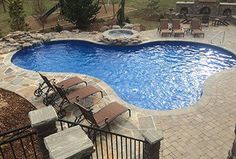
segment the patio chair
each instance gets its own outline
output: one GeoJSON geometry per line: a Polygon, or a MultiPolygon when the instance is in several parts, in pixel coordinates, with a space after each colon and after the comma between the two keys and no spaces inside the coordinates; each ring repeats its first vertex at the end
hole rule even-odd
{"type": "Polygon", "coordinates": [[[222,25],[227,26],[230,24],[226,21],[230,19],[229,18],[224,16],[222,17],[217,17],[213,19],[212,24],[214,26],[222,25]]]}
{"type": "Polygon", "coordinates": [[[173,19],[172,22],[172,27],[174,36],[182,35],[184,38],[184,32],[180,25],[180,20],[178,19],[173,19]]]}
{"type": "Polygon", "coordinates": [[[191,22],[190,27],[191,33],[192,33],[194,37],[202,35],[202,37],[204,37],[204,33],[201,28],[201,23],[199,19],[195,18],[193,18],[191,22]]]}
{"type": "Polygon", "coordinates": [[[169,30],[168,21],[168,19],[161,19],[160,22],[159,32],[161,35],[162,36],[168,35],[171,36],[172,32],[173,31],[169,30]]]}
{"type": "Polygon", "coordinates": [[[204,26],[208,27],[209,25],[210,20],[210,16],[208,15],[203,15],[201,21],[201,25],[204,26]]]}
{"type": "Polygon", "coordinates": [[[87,108],[86,108],[77,103],[75,103],[79,108],[81,112],[84,117],[91,125],[91,126],[99,128],[103,128],[106,126],[107,126],[109,131],[110,131],[109,123],[110,123],[114,120],[120,115],[128,111],[129,113],[129,117],[131,117],[131,110],[120,104],[116,102],[112,102],[98,111],[99,112],[93,113],[91,108],[89,111],[87,108]]]}
{"type": "Polygon", "coordinates": [[[75,103],[75,102],[79,102],[79,101],[97,93],[101,93],[101,98],[103,98],[103,92],[95,87],[90,85],[85,87],[79,88],[69,93],[64,89],[63,88],[58,86],[59,85],[54,84],[54,87],[60,96],[62,100],[61,101],[59,104],[57,104],[59,108],[58,114],[64,116],[65,111],[66,107],[75,103]],[[67,104],[67,106],[64,105],[67,104]]]}
{"type": "MultiPolygon", "coordinates": [[[[40,83],[38,88],[34,91],[34,95],[37,97],[39,97],[43,95],[44,94],[45,98],[44,96],[43,103],[46,105],[52,104],[53,101],[55,97],[55,94],[50,96],[50,93],[52,90],[54,94],[56,92],[54,88],[53,84],[55,84],[55,79],[50,79],[50,80],[45,76],[40,73],[39,74],[42,79],[43,79],[43,83],[40,83]]],[[[84,83],[87,87],[87,82],[83,80],[78,77],[73,77],[69,78],[57,83],[56,82],[57,86],[61,87],[66,90],[76,85],[84,83]]]]}
{"type": "Polygon", "coordinates": [[[183,24],[187,24],[191,22],[192,19],[193,18],[186,14],[183,14],[183,18],[185,18],[180,22],[183,24]]]}

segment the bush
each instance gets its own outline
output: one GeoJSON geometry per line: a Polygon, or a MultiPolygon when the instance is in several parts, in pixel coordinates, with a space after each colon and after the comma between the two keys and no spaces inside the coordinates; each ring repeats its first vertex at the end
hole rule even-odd
{"type": "Polygon", "coordinates": [[[130,17],[126,17],[125,20],[126,23],[131,23],[130,19],[128,18],[130,17]]]}
{"type": "Polygon", "coordinates": [[[71,22],[77,26],[77,28],[81,29],[85,29],[89,27],[91,24],[91,23],[95,21],[97,13],[99,12],[100,8],[99,4],[97,0],[65,0],[63,4],[61,10],[62,14],[71,22]]]}
{"type": "Polygon", "coordinates": [[[25,20],[25,16],[23,8],[23,4],[22,0],[8,0],[8,7],[10,19],[10,28],[14,31],[21,30],[25,30],[26,28],[25,20]]]}
{"type": "Polygon", "coordinates": [[[48,8],[46,8],[44,0],[33,0],[33,5],[34,13],[35,13],[37,17],[39,17],[48,10],[46,9],[48,8]]]}
{"type": "Polygon", "coordinates": [[[64,29],[63,28],[58,22],[57,25],[55,26],[55,30],[56,32],[60,32],[64,29]]]}
{"type": "Polygon", "coordinates": [[[159,15],[159,6],[160,8],[159,3],[160,0],[148,0],[148,4],[147,7],[150,12],[155,15],[159,15]]]}

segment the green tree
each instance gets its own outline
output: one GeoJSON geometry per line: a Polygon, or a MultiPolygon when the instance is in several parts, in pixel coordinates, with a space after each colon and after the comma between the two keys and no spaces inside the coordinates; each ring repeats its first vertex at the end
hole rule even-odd
{"type": "Polygon", "coordinates": [[[8,10],[10,17],[10,28],[14,31],[20,30],[24,30],[26,29],[25,16],[23,8],[23,4],[22,0],[8,0],[8,10]]]}
{"type": "Polygon", "coordinates": [[[123,26],[125,21],[125,0],[121,0],[120,3],[120,7],[118,11],[117,12],[117,19],[118,25],[123,26]]]}
{"type": "Polygon", "coordinates": [[[148,0],[147,8],[148,8],[150,12],[154,15],[158,15],[159,13],[159,9],[160,5],[159,7],[160,0],[148,0]]]}
{"type": "Polygon", "coordinates": [[[5,0],[0,1],[2,2],[4,12],[6,12],[5,1],[5,0]]]}
{"type": "Polygon", "coordinates": [[[33,7],[35,14],[39,17],[40,16],[47,11],[44,0],[33,0],[33,7]]]}
{"type": "Polygon", "coordinates": [[[3,37],[2,30],[0,28],[0,38],[3,37]]]}
{"type": "Polygon", "coordinates": [[[95,21],[97,13],[99,12],[100,8],[98,1],[94,0],[65,0],[62,5],[61,10],[62,14],[72,23],[76,25],[77,27],[81,29],[85,29],[91,25],[91,23],[95,21]]]}

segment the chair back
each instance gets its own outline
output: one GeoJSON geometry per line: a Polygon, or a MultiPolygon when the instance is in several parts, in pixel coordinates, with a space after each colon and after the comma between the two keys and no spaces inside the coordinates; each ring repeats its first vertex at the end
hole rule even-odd
{"type": "Polygon", "coordinates": [[[69,99],[67,98],[65,90],[63,88],[59,87],[55,84],[53,85],[56,90],[61,97],[63,99],[67,100],[69,103],[69,99]]]}
{"type": "Polygon", "coordinates": [[[201,23],[199,19],[195,18],[194,17],[191,21],[190,27],[192,29],[190,30],[195,29],[201,29],[201,23]]]}
{"type": "Polygon", "coordinates": [[[75,102],[75,106],[76,104],[79,108],[85,119],[90,123],[98,127],[98,125],[95,119],[94,120],[93,112],[92,111],[85,108],[81,105],[79,103],[75,102]]]}
{"type": "Polygon", "coordinates": [[[160,22],[160,30],[170,29],[168,27],[168,19],[161,19],[160,22]]]}
{"type": "Polygon", "coordinates": [[[173,18],[172,23],[173,30],[177,29],[181,29],[180,22],[180,20],[178,19],[174,19],[173,18]]]}
{"type": "Polygon", "coordinates": [[[40,73],[39,74],[43,80],[49,88],[53,88],[53,86],[46,76],[45,76],[40,73]]]}

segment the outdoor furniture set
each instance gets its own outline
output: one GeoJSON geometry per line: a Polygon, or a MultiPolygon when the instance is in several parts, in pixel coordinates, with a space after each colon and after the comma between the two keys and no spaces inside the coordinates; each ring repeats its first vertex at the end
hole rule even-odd
{"type": "Polygon", "coordinates": [[[80,101],[88,98],[98,93],[100,93],[102,100],[103,96],[103,91],[91,85],[88,85],[87,82],[78,77],[72,77],[57,83],[56,83],[54,78],[50,80],[45,76],[39,73],[40,77],[43,79],[43,83],[40,83],[38,88],[35,90],[34,95],[37,97],[43,96],[43,103],[48,106],[48,105],[52,105],[57,111],[59,117],[62,118],[66,115],[66,108],[72,105],[78,107],[81,112],[80,116],[76,116],[75,122],[81,122],[85,118],[92,126],[100,128],[107,126],[110,131],[109,123],[113,121],[117,117],[125,112],[129,111],[129,116],[131,116],[131,110],[122,105],[117,102],[113,102],[104,107],[94,114],[91,108],[95,105],[94,104],[87,106],[81,105],[80,101]],[[80,88],[75,86],[80,85],[80,88]]]}
{"type": "Polygon", "coordinates": [[[199,19],[195,18],[194,17],[191,21],[190,28],[182,28],[180,24],[180,20],[178,19],[173,19],[171,24],[168,21],[168,19],[161,19],[160,22],[159,32],[161,36],[171,36],[173,33],[173,36],[183,36],[184,38],[185,33],[190,32],[194,37],[199,36],[200,36],[204,37],[204,33],[201,28],[201,23],[199,19]]]}

